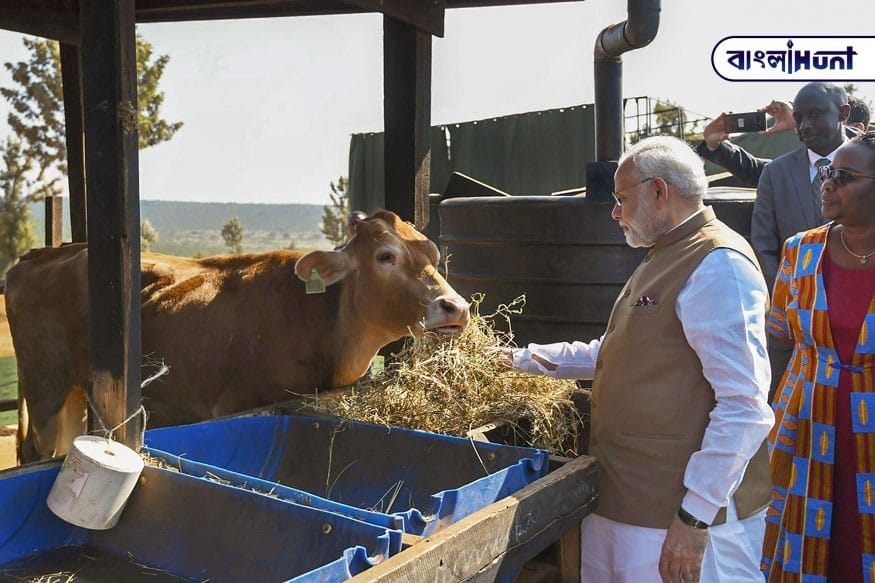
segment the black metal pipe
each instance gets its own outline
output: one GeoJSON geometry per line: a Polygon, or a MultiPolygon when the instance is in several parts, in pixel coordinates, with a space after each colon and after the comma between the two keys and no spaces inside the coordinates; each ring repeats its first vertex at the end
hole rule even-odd
{"type": "Polygon", "coordinates": [[[646,46],[655,38],[659,24],[660,0],[627,0],[627,20],[603,29],[596,39],[594,52],[595,132],[596,161],[587,165],[587,202],[612,202],[611,194],[616,163],[623,151],[624,121],[622,86],[622,62],[621,55],[625,52],[646,46]]]}
{"type": "Polygon", "coordinates": [[[621,55],[626,52],[646,46],[655,38],[659,26],[660,0],[628,0],[627,9],[627,21],[604,28],[597,38],[594,51],[595,128],[596,161],[616,161],[622,152],[623,138],[622,62],[621,55]]]}

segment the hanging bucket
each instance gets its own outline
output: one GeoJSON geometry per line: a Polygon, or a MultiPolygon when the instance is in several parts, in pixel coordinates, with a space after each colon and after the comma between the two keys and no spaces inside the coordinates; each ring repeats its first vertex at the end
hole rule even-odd
{"type": "Polygon", "coordinates": [[[144,466],[143,460],[137,452],[118,442],[102,437],[88,435],[76,437],[48,496],[47,503],[50,510],[60,518],[74,525],[95,530],[106,530],[115,526],[144,466]]]}

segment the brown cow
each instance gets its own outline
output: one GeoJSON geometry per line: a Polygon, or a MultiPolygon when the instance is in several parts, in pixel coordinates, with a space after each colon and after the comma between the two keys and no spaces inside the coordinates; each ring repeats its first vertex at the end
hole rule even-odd
{"type": "MultiPolygon", "coordinates": [[[[399,338],[427,330],[450,334],[464,327],[470,318],[468,305],[436,270],[440,254],[434,244],[391,212],[381,211],[355,224],[355,235],[342,249],[307,253],[285,251],[192,259],[154,254],[142,255],[142,347],[145,365],[164,361],[171,371],[143,389],[149,427],[189,423],[271,404],[294,396],[351,384],[361,377],[380,348],[399,338]],[[314,267],[325,281],[326,293],[305,295],[305,283],[314,267]]],[[[87,250],[84,243],[30,251],[7,274],[6,303],[19,369],[19,461],[24,462],[66,453],[73,437],[85,432],[85,391],[88,373],[87,330],[87,250]]]]}

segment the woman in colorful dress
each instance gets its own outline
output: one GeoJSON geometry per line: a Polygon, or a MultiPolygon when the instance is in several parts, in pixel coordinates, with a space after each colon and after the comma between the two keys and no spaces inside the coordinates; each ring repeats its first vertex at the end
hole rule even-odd
{"type": "Polygon", "coordinates": [[[793,354],[775,398],[776,422],[770,435],[773,502],[768,511],[762,568],[770,582],[783,581],[875,582],[875,387],[873,383],[873,358],[875,354],[875,132],[869,132],[840,147],[831,166],[822,167],[822,211],[829,224],[792,236],[784,245],[780,271],[774,287],[769,333],[793,344],[793,354]]]}

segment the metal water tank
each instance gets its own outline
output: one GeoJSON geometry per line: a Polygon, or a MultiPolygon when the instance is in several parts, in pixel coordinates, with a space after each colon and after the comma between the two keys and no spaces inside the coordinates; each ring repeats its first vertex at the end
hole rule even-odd
{"type": "MultiPolygon", "coordinates": [[[[519,345],[579,339],[585,341],[603,334],[613,304],[623,285],[647,251],[628,247],[621,229],[611,217],[612,203],[588,202],[583,195],[568,196],[500,196],[454,198],[440,202],[440,241],[450,283],[465,298],[477,293],[486,294],[479,311],[484,315],[522,295],[527,297],[522,314],[512,316],[514,340],[519,345]]],[[[709,190],[705,203],[713,206],[718,217],[748,239],[755,190],[721,187],[709,190]]]]}

